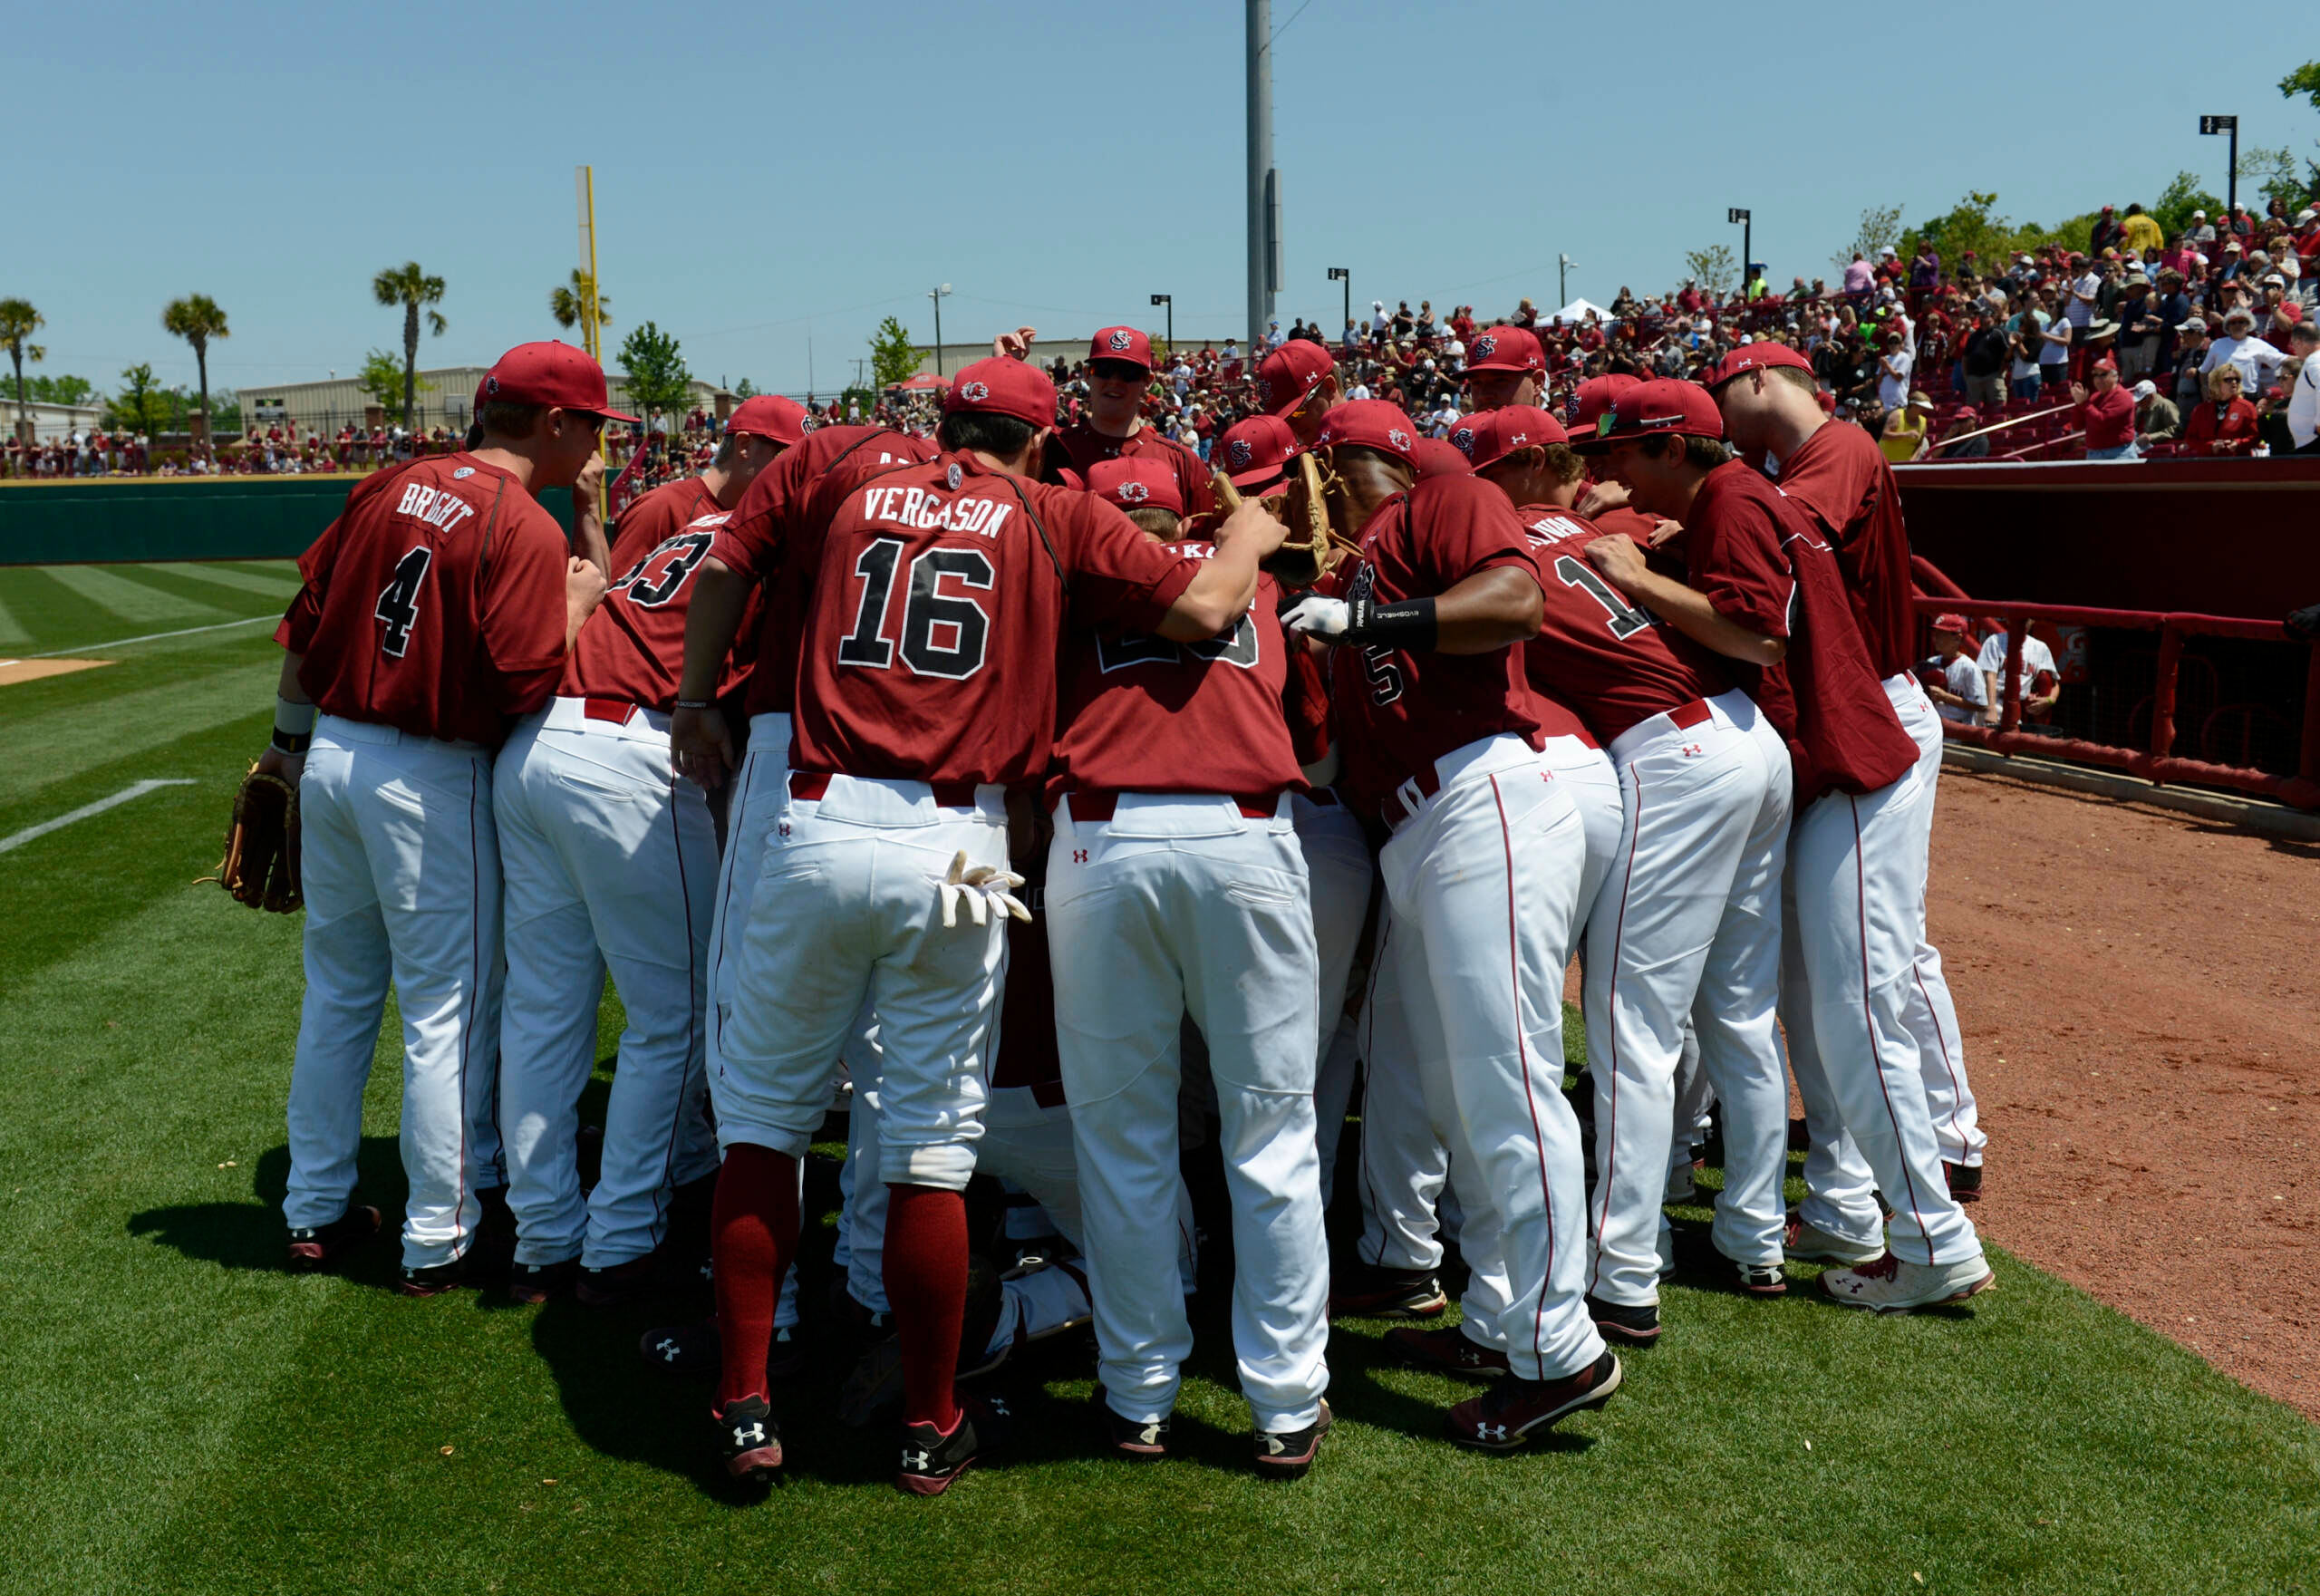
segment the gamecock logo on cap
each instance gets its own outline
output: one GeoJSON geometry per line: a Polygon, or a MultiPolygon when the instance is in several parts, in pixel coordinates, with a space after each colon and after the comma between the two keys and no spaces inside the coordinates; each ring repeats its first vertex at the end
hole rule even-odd
{"type": "Polygon", "coordinates": [[[1116,490],[1121,501],[1131,504],[1141,504],[1149,498],[1149,489],[1146,484],[1135,480],[1127,480],[1119,484],[1116,490]]]}
{"type": "Polygon", "coordinates": [[[970,382],[962,386],[961,392],[962,398],[969,402],[981,402],[990,398],[990,391],[986,383],[979,382],[970,382]]]}
{"type": "Polygon", "coordinates": [[[1460,427],[1452,432],[1449,440],[1461,452],[1472,456],[1476,436],[1471,427],[1460,427]]]}
{"type": "Polygon", "coordinates": [[[949,466],[946,475],[946,484],[949,488],[955,490],[961,486],[963,473],[961,466],[954,462],[949,466]]]}
{"type": "Polygon", "coordinates": [[[1387,435],[1389,441],[1395,449],[1406,450],[1410,448],[1412,440],[1408,434],[1398,429],[1389,429],[1387,435]]]}
{"type": "Polygon", "coordinates": [[[1479,357],[1487,359],[1495,352],[1496,343],[1494,336],[1484,335],[1477,339],[1474,346],[1474,352],[1479,357]]]}
{"type": "Polygon", "coordinates": [[[1273,383],[1270,379],[1260,379],[1258,385],[1259,395],[1262,403],[1270,406],[1274,402],[1273,383]]]}
{"type": "Polygon", "coordinates": [[[1234,440],[1228,446],[1228,460],[1234,469],[1245,469],[1252,463],[1253,450],[1249,441],[1245,440],[1234,440]]]}
{"type": "Polygon", "coordinates": [[[1131,334],[1126,330],[1116,330],[1110,334],[1107,341],[1108,348],[1115,352],[1124,352],[1130,348],[1133,341],[1131,334]]]}

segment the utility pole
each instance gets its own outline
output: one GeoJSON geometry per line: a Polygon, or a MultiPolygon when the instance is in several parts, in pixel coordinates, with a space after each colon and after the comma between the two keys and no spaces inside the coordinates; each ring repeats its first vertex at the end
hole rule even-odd
{"type": "MultiPolygon", "coordinates": [[[[1329,280],[1339,281],[1343,286],[1344,320],[1349,324],[1351,320],[1349,268],[1330,266],[1328,270],[1329,280]]],[[[1344,336],[1341,328],[1339,337],[1344,336]]]]}
{"type": "Polygon", "coordinates": [[[936,336],[935,342],[934,373],[939,379],[942,374],[942,343],[940,316],[940,305],[942,298],[952,293],[952,285],[945,283],[929,291],[929,297],[933,301],[936,336]]]}
{"type": "Polygon", "coordinates": [[[1559,301],[1558,309],[1570,303],[1567,283],[1567,272],[1576,264],[1567,254],[1559,254],[1559,301]]]}
{"type": "Polygon", "coordinates": [[[1251,353],[1253,363],[1274,314],[1274,294],[1280,287],[1280,179],[1272,162],[1272,125],[1270,0],[1247,0],[1247,195],[1248,307],[1251,353]]]}
{"type": "Polygon", "coordinates": [[[1174,354],[1173,330],[1173,295],[1166,294],[1154,294],[1149,296],[1152,305],[1166,305],[1166,342],[1171,357],[1174,354]]]}
{"type": "Polygon", "coordinates": [[[2199,120],[2199,131],[2202,135],[2228,134],[2228,164],[2227,213],[2235,216],[2238,209],[2236,198],[2238,118],[2236,114],[2202,115],[2199,120]]]}
{"type": "Polygon", "coordinates": [[[1752,214],[1749,208],[1728,208],[1727,222],[1744,226],[1744,247],[1741,266],[1741,294],[1745,302],[1753,266],[1752,227],[1752,214]]]}

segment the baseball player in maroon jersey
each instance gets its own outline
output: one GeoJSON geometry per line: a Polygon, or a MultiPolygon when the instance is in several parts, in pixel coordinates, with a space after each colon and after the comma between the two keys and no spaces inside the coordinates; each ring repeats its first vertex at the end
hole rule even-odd
{"type": "MultiPolygon", "coordinates": [[[[804,409],[788,399],[758,395],[734,411],[710,469],[651,490],[622,514],[611,557],[619,576],[575,642],[555,700],[522,722],[499,754],[494,781],[508,932],[501,1055],[501,1110],[517,1239],[512,1296],[532,1301],[570,1286],[589,1303],[614,1302],[645,1282],[666,1232],[673,1188],[714,1173],[717,1154],[702,1110],[706,976],[718,871],[716,838],[705,795],[694,782],[672,778],[666,720],[678,691],[691,581],[722,525],[759,472],[803,439],[804,409]],[[594,1064],[596,1013],[607,969],[619,986],[627,1021],[605,1119],[601,1178],[584,1201],[576,1165],[577,1102],[594,1064]]],[[[744,658],[722,687],[730,692],[748,673],[744,658]]]]}
{"type": "MultiPolygon", "coordinates": [[[[1141,411],[1154,366],[1148,336],[1134,327],[1116,326],[1099,329],[1091,340],[1086,367],[1089,392],[1085,416],[1054,430],[1044,457],[1043,479],[1058,483],[1064,469],[1074,471],[1083,484],[1096,461],[1119,458],[1151,458],[1164,461],[1175,476],[1188,515],[1204,514],[1214,507],[1209,472],[1196,451],[1164,436],[1159,429],[1145,423],[1141,411]]],[[[1029,329],[1007,348],[1029,353],[1029,329]]]]}
{"type": "MultiPolygon", "coordinates": [[[[1077,1145],[1100,1360],[1101,1411],[1114,1452],[1137,1460],[1162,1456],[1192,1339],[1175,1256],[1181,1030],[1188,1016],[1205,1039],[1232,1208],[1236,1268],[1232,1320],[1240,1386],[1252,1410],[1255,1467],[1282,1478],[1304,1475],[1327,1432],[1326,1266],[1313,1110],[1320,974],[1308,877],[1289,795],[1304,784],[1281,709],[1289,674],[1274,579],[1258,576],[1254,606],[1213,637],[1178,641],[1142,633],[1075,628],[1065,638],[1057,741],[1047,788],[1055,823],[1047,876],[1058,1049],[1077,1145]]],[[[1139,505],[1166,498],[1173,484],[1140,461],[1095,467],[1090,490],[1139,505]]],[[[1170,545],[1172,556],[1207,560],[1209,544],[1170,545]]]]}
{"type": "Polygon", "coordinates": [[[469,1279],[474,1248],[488,1191],[502,1185],[496,1097],[500,995],[500,872],[492,803],[492,756],[511,718],[536,711],[553,692],[573,638],[604,589],[602,571],[569,555],[565,536],[535,495],[580,479],[609,411],[604,375],[593,359],[559,343],[511,349],[488,375],[481,450],[419,459],[357,484],[344,510],[300,559],[304,584],[276,635],[285,648],[274,741],[259,766],[299,785],[306,987],[287,1109],[291,1165],[285,1206],[292,1268],[314,1268],[378,1228],[377,1210],[351,1205],[364,1091],[389,982],[395,986],[405,1035],[401,1146],[410,1191],[403,1228],[401,1291],[431,1296],[469,1279]]]}
{"type": "MultiPolygon", "coordinates": [[[[1588,923],[1585,998],[1596,1111],[1596,1182],[1590,1205],[1590,1308],[1606,1338],[1640,1346],[1655,1341],[1666,1152],[1676,1132],[1676,1079],[1688,1018],[1697,1012],[1706,1072],[1726,1105],[1725,1192],[1717,1203],[1712,1239],[1752,1293],[1781,1293],[1787,1094],[1774,1026],[1780,961],[1780,890],[1790,817],[1791,778],[1785,744],[1706,650],[1629,603],[1603,582],[1583,552],[1603,532],[1571,508],[1582,482],[1561,427],[1542,411],[1513,406],[1473,420],[1475,470],[1514,501],[1545,576],[1542,628],[1524,649],[1531,677],[1569,701],[1609,749],[1621,784],[1624,814],[1613,861],[1588,923]]],[[[1407,1346],[1465,1357],[1444,1331],[1396,1333],[1407,1346]]]]}
{"type": "Polygon", "coordinates": [[[1510,406],[1536,407],[1545,382],[1545,358],[1537,336],[1527,329],[1511,325],[1492,327],[1480,332],[1469,343],[1465,367],[1467,392],[1473,411],[1489,411],[1510,406]]]}
{"type": "Polygon", "coordinates": [[[1918,940],[1913,914],[1919,890],[1909,846],[1918,793],[1918,748],[1893,711],[1860,634],[1834,552],[1804,510],[1723,449],[1723,420],[1704,390],[1688,382],[1653,380],[1620,396],[1580,449],[1598,451],[1639,508],[1683,522],[1690,585],[1653,574],[1632,541],[1600,537],[1584,551],[1611,585],[1676,628],[1735,662],[1732,672],[1789,741],[1798,813],[1784,881],[1784,922],[1795,924],[1813,1030],[1842,1118],[1895,1208],[1886,1252],[1822,1277],[1822,1291],[1838,1301],[1891,1312],[1964,1299],[1995,1283],[1972,1225],[1948,1191],[1904,1008],[1918,940]]]}
{"type": "Polygon", "coordinates": [[[777,1286],[796,1251],[798,1223],[797,1166],[825,1115],[839,1052],[873,984],[882,1059],[881,1169],[889,1187],[884,1277],[901,1343],[906,1391],[898,1486],[921,1494],[942,1492],[977,1456],[978,1430],[952,1394],[967,1281],[962,1189],[972,1171],[1005,942],[997,917],[1010,908],[1005,791],[1044,775],[1052,740],[1056,647],[1066,621],[1116,624],[1185,642],[1215,637],[1248,609],[1259,560],[1279,546],[1280,526],[1252,505],[1229,522],[1215,558],[1189,559],[1147,539],[1111,506],[1033,479],[1053,430],[1053,384],[1026,363],[997,357],[967,367],[946,396],[939,458],[854,481],[825,475],[788,521],[783,558],[798,563],[806,596],[788,776],[742,941],[735,999],[710,1087],[726,1156],[712,1222],[723,1363],[717,1418],[730,1473],[762,1478],[781,1462],[764,1370],[777,1286]]]}
{"type": "MultiPolygon", "coordinates": [[[[1979,1199],[1985,1138],[1966,1073],[1961,1036],[1940,958],[1922,927],[1924,886],[1943,743],[1939,717],[1912,671],[1918,627],[1909,542],[1891,466],[1866,430],[1832,421],[1820,409],[1808,360],[1784,344],[1759,342],[1735,350],[1706,375],[1735,449],[1750,461],[1775,469],[1783,491],[1810,512],[1835,549],[1861,634],[1898,716],[1918,744],[1921,806],[1908,845],[1919,876],[1919,937],[1907,996],[1907,1023],[1919,1050],[1921,1069],[1949,1186],[1961,1203],[1979,1199]]],[[[1809,1062],[1798,1074],[1814,1135],[1803,1220],[1855,1245],[1874,1239],[1879,1217],[1866,1166],[1842,1137],[1825,1092],[1803,1087],[1814,1069],[1809,1062]]],[[[1790,1049],[1812,1048],[1811,1033],[1791,1026],[1790,1049]]]]}
{"type": "Polygon", "coordinates": [[[1411,488],[1414,426],[1396,406],[1370,400],[1332,407],[1318,436],[1359,521],[1360,555],[1331,575],[1337,595],[1310,595],[1284,614],[1285,625],[1330,643],[1335,706],[1344,735],[1346,795],[1392,831],[1378,861],[1389,907],[1369,1003],[1391,992],[1436,1123],[1457,1122],[1474,1156],[1488,1206],[1465,1223],[1492,1225],[1507,1282],[1495,1330],[1510,1369],[1487,1393],[1450,1410],[1452,1438],[1484,1449],[1511,1449],[1565,1415],[1606,1402],[1621,1375],[1583,1306],[1583,1181],[1577,1120],[1561,1096],[1561,992],[1585,857],[1583,825],[1569,795],[1539,757],[1542,727],[1514,647],[1538,632],[1542,597],[1536,556],[1503,495],[1474,477],[1446,476],[1411,488]]]}
{"type": "Polygon", "coordinates": [[[1286,421],[1300,448],[1310,448],[1317,439],[1324,414],[1342,398],[1333,359],[1325,346],[1304,340],[1289,340],[1265,355],[1259,366],[1253,390],[1262,412],[1286,421]]]}

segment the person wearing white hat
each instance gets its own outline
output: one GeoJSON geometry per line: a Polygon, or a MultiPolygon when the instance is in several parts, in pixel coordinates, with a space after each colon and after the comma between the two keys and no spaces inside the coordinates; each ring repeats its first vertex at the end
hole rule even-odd
{"type": "Polygon", "coordinates": [[[2221,364],[2229,363],[2239,367],[2246,393],[2259,394],[2268,386],[2286,355],[2255,333],[2255,315],[2246,305],[2235,305],[2224,315],[2222,334],[2212,341],[2199,368],[2203,378],[2221,364]]]}
{"type": "Polygon", "coordinates": [[[2158,443],[2171,443],[2180,438],[2181,430],[2180,414],[2174,402],[2160,394],[2154,381],[2145,379],[2137,382],[2132,391],[2136,402],[2135,418],[2136,440],[2139,450],[2147,450],[2158,443]]]}

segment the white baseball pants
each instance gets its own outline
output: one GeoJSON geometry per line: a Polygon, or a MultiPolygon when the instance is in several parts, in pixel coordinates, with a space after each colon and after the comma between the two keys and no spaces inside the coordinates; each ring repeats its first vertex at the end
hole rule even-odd
{"type": "Polygon", "coordinates": [[[1318,1058],[1318,960],[1307,868],[1286,797],[1271,818],[1245,817],[1232,798],[1213,796],[1119,794],[1108,819],[1075,819],[1069,796],[1058,808],[1046,891],[1062,1077],[1071,1108],[1102,1379],[1111,1408],[1130,1420],[1155,1420],[1173,1411],[1192,1340],[1176,1261],[1181,1025],[1188,1016],[1206,1041],[1232,1218],[1236,1268],[1232,1319],[1240,1380],[1257,1428],[1290,1431],[1315,1422],[1327,1382],[1327,1266],[1312,1100],[1318,1058]]]}
{"type": "Polygon", "coordinates": [[[581,699],[560,698],[523,722],[499,753],[493,786],[505,887],[508,968],[501,1041],[501,1110],[520,1263],[546,1264],[575,1258],[593,1270],[648,1255],[665,1239],[672,1190],[715,1170],[718,1154],[705,1117],[704,1009],[717,863],[714,830],[705,796],[691,781],[672,779],[665,716],[640,709],[624,724],[586,718],[581,699]],[[576,1166],[577,1102],[594,1070],[599,1003],[608,966],[627,1017],[605,1115],[601,1179],[584,1200],[576,1166]]]}
{"type": "Polygon", "coordinates": [[[305,988],[286,1116],[291,1163],[284,1214],[291,1228],[324,1226],[344,1214],[355,1183],[363,1098],[391,980],[401,1011],[404,1064],[400,1147],[410,1190],[403,1224],[403,1264],[415,1268],[449,1264],[465,1254],[482,1213],[477,1191],[503,1184],[496,1113],[500,1021],[501,882],[493,811],[491,754],[478,747],[414,737],[392,728],[323,715],[317,723],[299,788],[305,988]]]}
{"type": "Polygon", "coordinates": [[[1449,1102],[1479,1178],[1472,1184],[1488,1214],[1468,1212],[1461,1248],[1474,1247],[1477,1226],[1484,1227],[1483,1252],[1504,1272],[1506,1301],[1494,1327],[1516,1376],[1559,1378],[1593,1363],[1603,1346],[1584,1307],[1584,1198],[1579,1124],[1562,1095],[1561,992],[1585,857],[1584,822],[1564,786],[1520,738],[1496,736],[1466,746],[1436,762],[1439,790],[1428,798],[1406,782],[1405,817],[1379,857],[1392,917],[1394,983],[1420,1078],[1447,1081],[1449,1102]]]}
{"type": "Polygon", "coordinates": [[[1619,853],[1588,929],[1585,1004],[1596,1116],[1596,1182],[1592,1197],[1590,1294],[1629,1307],[1658,1302],[1660,1232],[1672,1145],[1677,1140],[1677,1078],[1687,1020],[1696,1013],[1701,1073],[1725,1105],[1726,1185],[1716,1207],[1712,1242],[1736,1263],[1781,1262],[1788,1097],[1774,1027],[1780,964],[1780,892],[1790,818],[1792,780],[1787,750],[1745,694],[1734,691],[1709,702],[1709,719],[1680,729],[1668,714],[1650,717],[1615,740],[1611,750],[1628,797],[1619,853]]]}
{"type": "Polygon", "coordinates": [[[875,1005],[884,1055],[881,1175],[887,1182],[962,1191],[973,1172],[1005,965],[1004,915],[979,926],[963,908],[944,926],[939,888],[959,851],[973,865],[1005,867],[1007,836],[1002,789],[978,788],[973,808],[942,806],[924,782],[831,775],[818,798],[780,789],[740,944],[730,1015],[723,1017],[710,1088],[721,1146],[748,1142],[803,1159],[828,1109],[840,1056],[865,999],[875,1005]]]}
{"type": "Polygon", "coordinates": [[[1929,870],[1929,850],[1944,741],[1938,712],[1913,674],[1899,672],[1883,684],[1902,722],[1921,750],[1916,770],[1922,796],[1913,829],[1918,890],[1915,912],[1919,929],[1913,975],[1908,990],[1905,1021],[1919,1048],[1929,1110],[1945,1162],[1979,1166],[1987,1140],[1978,1125],[1977,1106],[1967,1077],[1962,1036],[1938,953],[1926,931],[1926,897],[1929,870]]]}

